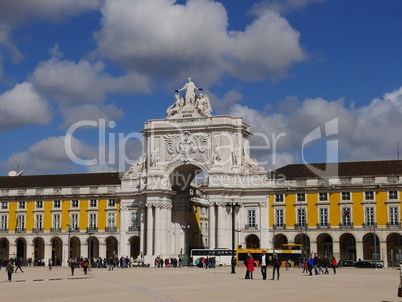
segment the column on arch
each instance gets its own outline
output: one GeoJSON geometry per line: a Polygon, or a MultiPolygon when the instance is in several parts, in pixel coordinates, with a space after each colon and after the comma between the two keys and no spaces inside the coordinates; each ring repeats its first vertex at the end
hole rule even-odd
{"type": "Polygon", "coordinates": [[[216,218],[215,203],[213,202],[209,202],[209,215],[208,222],[209,226],[208,241],[209,241],[207,246],[211,249],[213,249],[217,247],[216,244],[216,218]]]}
{"type": "Polygon", "coordinates": [[[146,204],[147,210],[147,228],[146,247],[146,255],[148,256],[152,256],[153,254],[153,249],[154,231],[153,224],[154,220],[153,213],[153,204],[148,203],[146,204]]]}
{"type": "Polygon", "coordinates": [[[155,205],[155,214],[154,221],[155,219],[154,239],[154,252],[155,256],[159,255],[160,257],[161,253],[162,227],[163,223],[162,222],[161,208],[161,204],[157,204],[159,205],[155,205]]]}
{"type": "Polygon", "coordinates": [[[224,248],[227,247],[226,244],[226,226],[225,221],[226,223],[225,214],[225,204],[224,202],[215,203],[217,204],[217,228],[216,230],[217,234],[216,238],[217,242],[216,243],[216,247],[220,248],[224,248]]]}
{"type": "Polygon", "coordinates": [[[140,203],[139,211],[138,215],[140,223],[140,255],[144,255],[145,239],[145,205],[144,203],[140,203]]]}

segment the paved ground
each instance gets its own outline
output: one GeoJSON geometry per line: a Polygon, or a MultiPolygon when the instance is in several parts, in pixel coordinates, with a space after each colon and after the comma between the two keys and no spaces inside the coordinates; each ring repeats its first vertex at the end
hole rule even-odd
{"type": "Polygon", "coordinates": [[[105,269],[92,269],[86,276],[79,268],[72,277],[69,269],[65,267],[54,267],[52,271],[48,271],[47,267],[24,267],[24,273],[13,274],[13,281],[9,284],[4,268],[0,271],[0,302],[16,301],[20,302],[49,301],[80,301],[113,302],[136,301],[189,301],[193,302],[202,301],[328,301],[366,301],[402,301],[396,296],[399,283],[399,270],[389,268],[379,269],[364,269],[346,268],[338,269],[337,274],[310,276],[305,275],[297,268],[293,268],[288,271],[281,269],[281,277],[280,281],[262,280],[259,269],[255,272],[253,280],[244,280],[245,268],[236,267],[237,274],[230,274],[230,267],[213,269],[189,268],[142,268],[116,269],[112,272],[105,269]]]}

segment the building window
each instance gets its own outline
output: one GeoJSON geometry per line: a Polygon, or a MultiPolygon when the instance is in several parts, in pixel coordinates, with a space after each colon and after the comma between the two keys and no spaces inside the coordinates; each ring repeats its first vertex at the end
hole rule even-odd
{"type": "Polygon", "coordinates": [[[346,207],[342,209],[342,221],[343,225],[351,225],[351,209],[350,207],[346,207]]]}
{"type": "Polygon", "coordinates": [[[283,227],[284,225],[284,210],[282,209],[276,209],[275,214],[275,223],[277,227],[283,227]]]}
{"type": "Polygon", "coordinates": [[[328,208],[319,208],[319,224],[323,226],[327,226],[328,224],[328,208]]]}
{"type": "Polygon", "coordinates": [[[115,207],[116,203],[115,199],[108,199],[108,207],[115,207]]]}
{"type": "Polygon", "coordinates": [[[284,195],[282,194],[275,194],[275,202],[284,202],[284,195]]]}
{"type": "Polygon", "coordinates": [[[398,199],[398,191],[389,191],[388,193],[388,197],[390,200],[394,200],[398,199]]]}
{"type": "Polygon", "coordinates": [[[95,208],[97,207],[97,200],[95,199],[91,199],[90,202],[90,207],[95,208]]]}
{"type": "Polygon", "coordinates": [[[24,230],[25,230],[25,216],[23,215],[17,215],[16,229],[19,231],[24,230]]]}
{"type": "Polygon", "coordinates": [[[250,227],[254,227],[256,224],[256,215],[255,210],[248,210],[248,226],[250,227]]]}
{"type": "Polygon", "coordinates": [[[35,229],[40,230],[42,230],[43,226],[43,216],[41,215],[35,215],[35,229]]]}
{"type": "Polygon", "coordinates": [[[38,209],[42,209],[43,207],[43,201],[36,201],[36,208],[38,209]]]}
{"type": "Polygon", "coordinates": [[[114,228],[115,226],[115,213],[108,213],[108,220],[107,222],[108,228],[114,228]]]}
{"type": "Polygon", "coordinates": [[[299,226],[305,226],[306,224],[306,209],[304,208],[298,208],[297,211],[297,222],[299,226]]]}
{"type": "Polygon", "coordinates": [[[8,208],[8,202],[1,202],[1,209],[3,210],[7,210],[8,208]]]}
{"type": "Polygon", "coordinates": [[[351,193],[349,192],[342,192],[341,195],[342,201],[350,201],[351,199],[351,193]]]}
{"type": "Polygon", "coordinates": [[[136,212],[132,212],[131,215],[131,226],[138,226],[139,224],[139,220],[138,213],[136,212]]]}
{"type": "Polygon", "coordinates": [[[373,225],[375,224],[374,207],[366,207],[365,210],[365,223],[368,225],[373,225]]]}
{"type": "Polygon", "coordinates": [[[54,214],[53,217],[53,229],[58,230],[60,229],[60,214],[54,214]]]}
{"type": "Polygon", "coordinates": [[[26,203],[25,205],[25,201],[19,201],[19,209],[25,209],[26,203]]]}
{"type": "Polygon", "coordinates": [[[0,227],[0,231],[8,231],[7,217],[8,219],[7,215],[2,215],[1,218],[0,224],[1,223],[0,227]]]}
{"type": "Polygon", "coordinates": [[[71,207],[74,208],[78,208],[79,206],[79,201],[77,200],[72,200],[71,203],[71,207]]]}
{"type": "Polygon", "coordinates": [[[78,230],[79,228],[78,214],[71,214],[70,228],[74,230],[78,230]]]}
{"type": "Polygon", "coordinates": [[[300,202],[305,202],[306,200],[305,194],[303,193],[297,193],[297,201],[300,202]]]}
{"type": "Polygon", "coordinates": [[[328,201],[328,193],[319,193],[319,201],[328,201]]]}
{"type": "Polygon", "coordinates": [[[92,213],[90,214],[89,215],[89,228],[93,230],[97,228],[97,215],[96,213],[92,213]]]}
{"type": "Polygon", "coordinates": [[[54,200],[53,207],[54,208],[60,208],[61,206],[61,201],[59,200],[54,200]]]}
{"type": "Polygon", "coordinates": [[[398,207],[389,207],[389,224],[394,225],[399,225],[399,214],[398,207]]]}
{"type": "Polygon", "coordinates": [[[374,192],[372,191],[366,191],[365,194],[365,200],[374,200],[374,192]]]}

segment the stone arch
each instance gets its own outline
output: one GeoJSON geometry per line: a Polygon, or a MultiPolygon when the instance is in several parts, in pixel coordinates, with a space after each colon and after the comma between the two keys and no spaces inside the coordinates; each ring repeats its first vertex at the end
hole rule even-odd
{"type": "Polygon", "coordinates": [[[356,261],[356,239],[354,235],[350,233],[345,233],[340,236],[339,240],[340,248],[340,259],[338,260],[351,260],[356,261]]]}
{"type": "Polygon", "coordinates": [[[333,241],[332,236],[327,233],[322,233],[317,236],[317,255],[322,257],[326,256],[329,257],[333,255],[333,241]]]}
{"type": "Polygon", "coordinates": [[[402,235],[398,233],[389,233],[386,239],[387,263],[388,267],[399,267],[400,260],[401,262],[402,260],[402,235]]]}
{"type": "Polygon", "coordinates": [[[274,238],[274,246],[273,244],[274,249],[282,249],[283,244],[288,244],[288,238],[283,234],[276,234],[274,238]]]}
{"type": "Polygon", "coordinates": [[[9,241],[8,239],[3,237],[4,238],[0,238],[0,259],[4,259],[9,258],[9,248],[10,246],[9,241]]]}
{"type": "Polygon", "coordinates": [[[294,243],[297,244],[301,244],[301,250],[303,257],[303,259],[307,259],[310,253],[310,238],[305,234],[298,234],[295,236],[294,243]]]}
{"type": "Polygon", "coordinates": [[[250,234],[245,238],[246,246],[247,249],[256,249],[260,248],[260,240],[258,236],[254,234],[250,234]]]}
{"type": "Polygon", "coordinates": [[[20,237],[15,240],[17,251],[16,255],[13,256],[20,258],[21,257],[24,259],[26,259],[27,247],[27,243],[25,239],[21,237],[20,237]]]}
{"type": "Polygon", "coordinates": [[[50,241],[51,243],[52,251],[51,258],[52,256],[53,265],[56,266],[60,266],[62,265],[63,253],[63,244],[62,240],[58,237],[52,237],[50,241]]]}
{"type": "Polygon", "coordinates": [[[95,258],[99,257],[99,241],[97,237],[93,236],[89,236],[86,241],[88,248],[88,253],[87,257],[90,258],[95,258]]]}
{"type": "Polygon", "coordinates": [[[110,236],[105,239],[106,247],[106,257],[108,258],[112,257],[114,258],[118,257],[118,241],[115,237],[111,236],[110,236]]]}
{"type": "Polygon", "coordinates": [[[76,258],[80,258],[81,256],[81,242],[79,238],[74,236],[70,238],[70,257],[76,258]]]}
{"type": "MultiPolygon", "coordinates": [[[[32,241],[34,249],[34,256],[33,258],[34,266],[39,265],[43,266],[42,260],[44,259],[44,255],[45,245],[43,238],[39,237],[35,237],[32,241]]],[[[46,260],[45,258],[45,262],[46,264],[46,260]]]]}
{"type": "Polygon", "coordinates": [[[209,174],[205,167],[201,164],[197,162],[186,162],[183,164],[182,162],[173,166],[167,171],[167,175],[169,175],[170,184],[171,184],[172,191],[179,192],[186,192],[186,191],[190,185],[191,181],[199,174],[203,172],[209,174]]]}
{"type": "Polygon", "coordinates": [[[378,261],[380,258],[380,243],[379,239],[377,235],[374,236],[374,233],[368,233],[363,236],[363,258],[366,260],[374,260],[375,258],[376,257],[378,261]],[[376,252],[376,256],[375,255],[376,252]]]}
{"type": "Polygon", "coordinates": [[[128,256],[135,258],[133,259],[139,258],[141,257],[140,252],[140,237],[138,236],[133,236],[129,239],[130,247],[130,255],[128,256]]]}

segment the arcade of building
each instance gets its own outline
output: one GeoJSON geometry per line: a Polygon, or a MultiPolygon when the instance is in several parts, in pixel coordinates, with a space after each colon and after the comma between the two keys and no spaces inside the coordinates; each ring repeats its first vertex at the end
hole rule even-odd
{"type": "Polygon", "coordinates": [[[269,173],[250,157],[250,139],[252,135],[247,124],[240,117],[224,116],[212,116],[208,96],[196,95],[190,78],[184,96],[177,94],[173,105],[168,108],[166,119],[148,120],[142,132],[144,139],[144,153],[127,172],[49,175],[17,175],[0,177],[0,258],[19,257],[37,259],[53,259],[55,264],[66,265],[68,257],[100,257],[104,258],[125,256],[143,259],[151,264],[155,257],[174,257],[188,255],[192,248],[231,248],[232,216],[226,210],[226,205],[236,202],[241,206],[235,217],[236,245],[249,248],[279,248],[285,243],[302,243],[304,253],[315,253],[345,259],[376,259],[384,262],[384,266],[396,266],[402,258],[401,212],[402,161],[349,162],[312,165],[289,165],[269,173]],[[199,174],[205,174],[206,183],[200,187],[191,182],[199,174]],[[317,176],[315,169],[326,172],[324,177],[317,176]]]}

